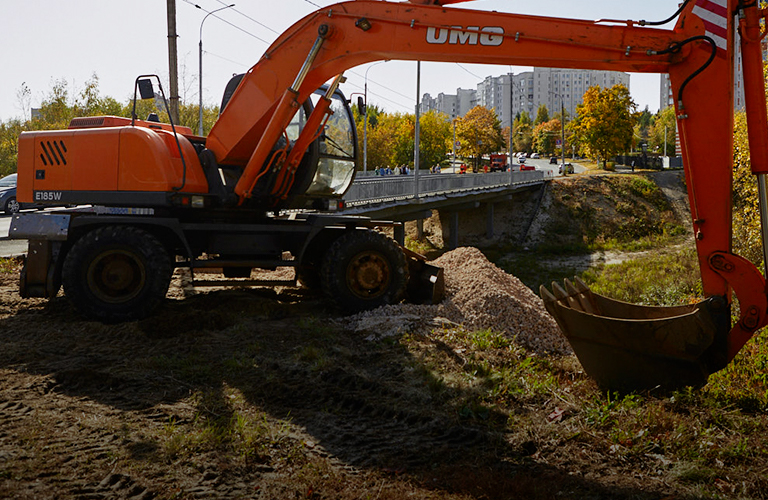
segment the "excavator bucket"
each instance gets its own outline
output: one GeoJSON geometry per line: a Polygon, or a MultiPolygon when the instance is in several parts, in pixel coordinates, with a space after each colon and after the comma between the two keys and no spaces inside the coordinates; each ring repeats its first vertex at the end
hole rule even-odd
{"type": "Polygon", "coordinates": [[[654,307],[635,305],[611,299],[594,293],[579,279],[575,277],[574,282],[565,279],[564,288],[553,282],[551,292],[542,285],[540,292],[549,313],[553,316],[572,347],[586,373],[604,389],[622,391],[652,389],[659,387],[666,390],[689,386],[700,386],[705,384],[709,375],[725,366],[726,339],[729,329],[729,307],[715,297],[695,304],[673,307],[654,307]]]}

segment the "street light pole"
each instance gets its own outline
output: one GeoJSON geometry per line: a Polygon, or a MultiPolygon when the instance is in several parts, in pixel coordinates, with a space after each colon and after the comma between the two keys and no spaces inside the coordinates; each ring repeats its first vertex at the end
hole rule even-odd
{"type": "Polygon", "coordinates": [[[364,95],[365,108],[364,123],[364,168],[363,172],[367,172],[367,133],[368,115],[367,92],[367,85],[368,71],[373,67],[379,64],[384,63],[389,61],[385,60],[369,65],[365,72],[364,95]]]}
{"type": "MultiPolygon", "coordinates": [[[[202,137],[204,132],[203,127],[203,92],[202,73],[203,69],[202,65],[203,57],[203,48],[202,35],[203,25],[206,19],[211,15],[219,11],[236,6],[232,4],[211,11],[206,14],[201,22],[199,40],[199,120],[198,135],[202,137]]],[[[203,10],[199,5],[195,5],[196,8],[203,10]]]]}
{"type": "Polygon", "coordinates": [[[561,163],[564,176],[567,176],[567,171],[568,169],[565,164],[565,117],[564,98],[563,94],[558,93],[549,91],[551,92],[549,93],[561,99],[561,163]]]}
{"type": "MultiPolygon", "coordinates": [[[[420,145],[420,83],[421,61],[417,61],[416,88],[415,124],[414,137],[414,198],[419,199],[419,191],[420,145]]],[[[421,222],[418,227],[422,227],[421,222]]],[[[418,233],[422,233],[420,229],[418,233]]]]}
{"type": "Polygon", "coordinates": [[[562,94],[561,97],[561,151],[564,174],[567,172],[567,168],[565,165],[565,115],[564,102],[562,94]]]}

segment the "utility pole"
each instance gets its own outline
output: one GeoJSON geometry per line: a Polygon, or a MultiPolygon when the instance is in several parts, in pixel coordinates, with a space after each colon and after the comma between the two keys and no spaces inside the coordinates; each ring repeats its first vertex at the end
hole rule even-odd
{"type": "MultiPolygon", "coordinates": [[[[454,118],[452,123],[453,127],[453,140],[452,157],[452,161],[451,168],[455,170],[456,157],[456,118],[454,118]]],[[[451,170],[452,173],[455,173],[455,171],[451,170]]]]}
{"type": "Polygon", "coordinates": [[[175,0],[167,0],[167,14],[168,36],[169,58],[170,99],[170,108],[169,113],[174,123],[179,123],[179,102],[180,98],[178,94],[178,75],[177,52],[177,40],[178,36],[176,30],[176,9],[175,0]]]}
{"type": "Polygon", "coordinates": [[[561,148],[562,160],[564,175],[567,175],[567,168],[565,164],[565,115],[564,100],[561,94],[561,148]]]}
{"type": "Polygon", "coordinates": [[[420,70],[421,66],[420,61],[417,61],[416,97],[415,118],[414,157],[414,198],[419,199],[419,171],[420,163],[419,159],[420,153],[420,70]]]}

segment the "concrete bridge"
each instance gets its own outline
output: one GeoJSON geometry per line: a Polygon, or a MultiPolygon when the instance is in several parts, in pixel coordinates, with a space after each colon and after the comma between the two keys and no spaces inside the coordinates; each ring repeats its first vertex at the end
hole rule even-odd
{"type": "MultiPolygon", "coordinates": [[[[492,239],[494,232],[494,205],[499,202],[510,201],[515,194],[525,191],[541,189],[545,181],[551,178],[552,172],[547,170],[469,174],[440,173],[435,174],[420,172],[417,180],[415,174],[382,176],[358,176],[344,198],[347,207],[343,213],[363,215],[378,219],[392,220],[401,222],[416,221],[418,236],[422,236],[424,219],[431,217],[433,210],[449,213],[447,246],[455,249],[458,245],[459,214],[463,211],[479,208],[482,204],[487,207],[486,236],[492,239]]],[[[404,242],[404,227],[396,228],[395,237],[400,243],[404,242]]]]}

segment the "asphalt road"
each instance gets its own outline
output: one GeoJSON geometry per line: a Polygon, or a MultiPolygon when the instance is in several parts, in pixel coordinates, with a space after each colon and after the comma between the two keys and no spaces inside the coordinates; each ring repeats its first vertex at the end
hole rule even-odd
{"type": "Polygon", "coordinates": [[[27,249],[27,240],[12,240],[8,239],[8,233],[10,225],[11,216],[4,214],[0,215],[0,257],[9,257],[18,256],[26,253],[27,249]]]}

